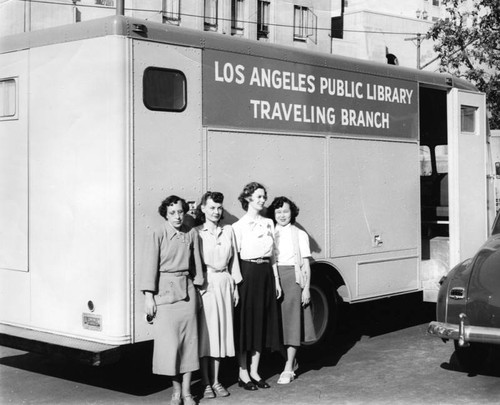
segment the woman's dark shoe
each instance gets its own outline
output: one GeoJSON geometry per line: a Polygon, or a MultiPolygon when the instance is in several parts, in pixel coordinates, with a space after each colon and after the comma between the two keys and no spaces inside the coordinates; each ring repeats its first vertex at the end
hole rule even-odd
{"type": "Polygon", "coordinates": [[[263,379],[262,378],[259,380],[258,381],[250,377],[251,378],[251,382],[259,388],[264,389],[270,388],[270,385],[263,379]]]}
{"type": "Polygon", "coordinates": [[[242,381],[239,377],[238,381],[238,385],[239,387],[243,387],[246,390],[253,391],[258,389],[256,385],[252,381],[246,382],[242,381]]]}

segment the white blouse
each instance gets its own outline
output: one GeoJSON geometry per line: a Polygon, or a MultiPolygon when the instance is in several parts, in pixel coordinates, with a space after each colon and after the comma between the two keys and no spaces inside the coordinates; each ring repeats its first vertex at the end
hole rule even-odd
{"type": "MultiPolygon", "coordinates": [[[[291,224],[289,224],[284,227],[278,224],[277,223],[275,233],[275,260],[278,265],[295,265],[295,257],[292,237],[291,224]]],[[[303,259],[311,256],[309,242],[309,238],[306,232],[297,228],[298,234],[300,254],[303,259]]]]}
{"type": "Polygon", "coordinates": [[[236,239],[236,244],[242,260],[247,260],[265,257],[273,257],[274,241],[274,224],[272,220],[258,215],[255,219],[251,218],[247,215],[245,215],[232,225],[236,239]]]}

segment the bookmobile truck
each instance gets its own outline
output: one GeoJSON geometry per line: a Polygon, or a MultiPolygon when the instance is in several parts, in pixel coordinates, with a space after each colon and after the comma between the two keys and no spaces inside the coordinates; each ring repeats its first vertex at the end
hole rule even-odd
{"type": "Polygon", "coordinates": [[[439,278],[455,264],[474,253],[486,238],[495,209],[493,183],[494,164],[490,157],[484,96],[469,83],[451,76],[282,47],[118,16],[11,36],[0,40],[0,343],[13,347],[46,353],[58,351],[94,365],[116,362],[124,348],[151,339],[151,327],[145,320],[142,294],[138,289],[145,237],[160,218],[157,208],[166,195],[177,194],[195,205],[204,191],[217,190],[225,193],[225,222],[232,223],[244,213],[236,198],[245,184],[256,180],[267,186],[269,198],[285,194],[300,206],[298,225],[309,233],[313,255],[311,297],[318,344],[329,335],[343,301],[351,304],[420,290],[425,300],[435,299],[439,278]]]}

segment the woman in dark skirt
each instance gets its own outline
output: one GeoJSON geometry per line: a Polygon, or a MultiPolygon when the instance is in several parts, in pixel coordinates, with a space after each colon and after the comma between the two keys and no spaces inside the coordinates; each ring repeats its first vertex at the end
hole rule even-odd
{"type": "Polygon", "coordinates": [[[277,300],[281,295],[281,289],[273,254],[274,246],[274,225],[272,220],[260,216],[267,198],[266,189],[260,183],[252,182],[245,186],[239,197],[242,207],[247,212],[240,220],[233,224],[237,247],[240,259],[240,265],[243,281],[238,285],[240,298],[236,314],[236,340],[239,350],[239,386],[247,390],[255,390],[259,388],[270,388],[269,384],[261,378],[258,369],[262,351],[267,348],[276,351],[280,349],[280,329],[277,300]]]}
{"type": "Polygon", "coordinates": [[[311,255],[308,234],[295,226],[295,220],[299,212],[298,206],[286,197],[276,197],[267,211],[268,216],[276,223],[275,236],[275,257],[281,282],[283,295],[281,301],[281,310],[283,334],[283,342],[286,348],[287,358],[285,366],[277,384],[289,384],[295,377],[296,361],[295,361],[297,350],[302,342],[312,341],[316,338],[312,320],[312,315],[310,307],[310,270],[309,259],[311,255]]]}

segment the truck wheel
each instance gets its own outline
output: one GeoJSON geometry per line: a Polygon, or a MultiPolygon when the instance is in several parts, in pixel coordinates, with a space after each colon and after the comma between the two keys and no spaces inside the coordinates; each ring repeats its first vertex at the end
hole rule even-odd
{"type": "Polygon", "coordinates": [[[329,340],[333,333],[335,328],[335,323],[338,317],[338,304],[337,293],[331,281],[321,273],[317,272],[312,272],[310,289],[311,299],[311,309],[314,327],[316,335],[316,340],[311,342],[304,343],[304,346],[317,347],[329,340]]]}

